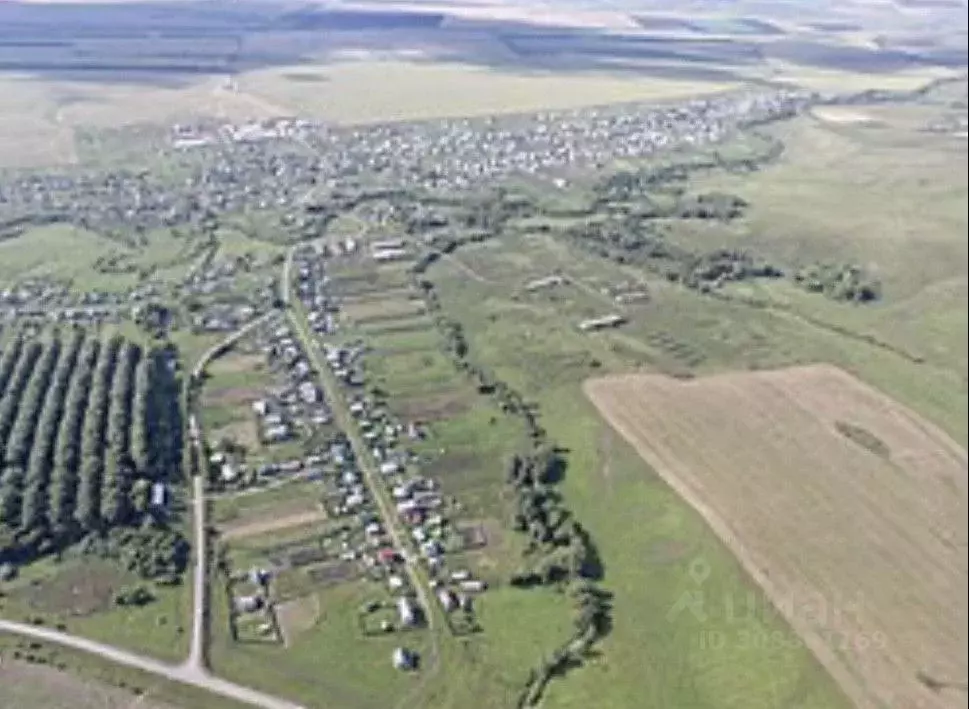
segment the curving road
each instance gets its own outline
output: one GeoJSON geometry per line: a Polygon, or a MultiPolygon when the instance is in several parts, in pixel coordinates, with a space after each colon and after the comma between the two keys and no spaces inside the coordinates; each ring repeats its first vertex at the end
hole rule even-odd
{"type": "Polygon", "coordinates": [[[97,655],[109,661],[177,682],[189,685],[247,704],[265,709],[305,709],[299,705],[210,675],[205,670],[185,664],[174,665],[94,641],[47,628],[0,619],[0,631],[22,635],[30,638],[97,655]]]}
{"type": "MultiPolygon", "coordinates": [[[[205,626],[207,603],[207,569],[205,505],[205,477],[197,474],[193,476],[193,498],[195,547],[195,566],[193,584],[193,615],[190,654],[184,663],[176,665],[71,634],[34,625],[0,619],[0,631],[7,632],[97,655],[109,661],[217,694],[236,701],[265,709],[306,709],[300,705],[211,675],[205,667],[205,626]]],[[[250,331],[278,313],[271,311],[247,324],[208,350],[201,356],[192,372],[193,379],[200,377],[209,361],[224,347],[237,341],[250,331]]],[[[201,431],[196,417],[188,411],[191,442],[201,456],[201,431]]]]}

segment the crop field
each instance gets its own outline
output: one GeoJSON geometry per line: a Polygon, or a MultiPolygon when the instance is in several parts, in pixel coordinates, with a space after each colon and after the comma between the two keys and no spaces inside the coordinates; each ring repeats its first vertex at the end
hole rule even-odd
{"type": "Polygon", "coordinates": [[[658,376],[616,377],[588,381],[585,389],[597,408],[674,490],[693,505],[730,548],[859,707],[876,707],[888,702],[923,707],[958,707],[964,702],[959,690],[932,688],[965,675],[967,665],[965,625],[967,611],[965,546],[967,453],[934,427],[837,369],[819,366],[749,374],[724,375],[682,382],[658,376]],[[904,583],[905,595],[894,592],[904,583]]]}

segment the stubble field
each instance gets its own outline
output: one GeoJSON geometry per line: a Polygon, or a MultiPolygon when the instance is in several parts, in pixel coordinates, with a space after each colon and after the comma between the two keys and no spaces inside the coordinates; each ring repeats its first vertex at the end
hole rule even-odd
{"type": "Polygon", "coordinates": [[[901,406],[833,366],[810,366],[767,372],[719,375],[685,382],[662,376],[615,376],[589,381],[584,389],[602,415],[678,493],[695,507],[859,707],[899,706],[942,709],[967,706],[964,685],[967,667],[966,452],[944,434],[901,406]]]}

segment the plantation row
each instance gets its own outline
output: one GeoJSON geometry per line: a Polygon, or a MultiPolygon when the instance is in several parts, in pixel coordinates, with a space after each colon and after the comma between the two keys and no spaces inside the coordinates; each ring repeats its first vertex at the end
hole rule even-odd
{"type": "Polygon", "coordinates": [[[4,542],[27,554],[45,553],[73,542],[90,533],[142,522],[147,515],[161,511],[151,509],[152,483],[172,481],[179,471],[181,438],[177,388],[165,350],[146,350],[118,336],[105,341],[76,330],[9,342],[0,355],[0,531],[4,542]]]}

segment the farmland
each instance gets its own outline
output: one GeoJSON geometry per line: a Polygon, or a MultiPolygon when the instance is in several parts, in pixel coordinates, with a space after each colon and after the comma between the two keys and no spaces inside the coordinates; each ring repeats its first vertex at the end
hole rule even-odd
{"type": "MultiPolygon", "coordinates": [[[[163,678],[270,693],[260,706],[443,708],[691,707],[697,709],[837,709],[882,703],[947,708],[964,680],[965,561],[966,321],[965,81],[958,38],[887,4],[721,9],[701,0],[683,17],[649,2],[633,12],[450,6],[362,9],[155,5],[149,42],[140,5],[59,7],[78,22],[51,22],[44,7],[0,7],[0,71],[0,142],[0,557],[0,614],[13,630],[57,629],[159,659],[163,678]],[[182,581],[193,556],[194,607],[182,581]],[[187,542],[189,478],[195,550],[187,542]]],[[[136,703],[209,706],[190,690],[70,653],[1,637],[0,651],[16,673],[60,667],[137,690],[136,703]]]]}
{"type": "Polygon", "coordinates": [[[665,480],[700,512],[859,706],[878,706],[892,697],[910,706],[955,707],[961,702],[957,694],[932,690],[931,682],[959,676],[966,664],[965,639],[958,615],[966,609],[964,544],[966,453],[942,433],[837,369],[812,367],[749,374],[723,375],[682,382],[656,376],[605,378],[588,382],[585,390],[605,417],[665,480]],[[904,597],[884,592],[903,583],[908,591],[904,597]],[[914,508],[907,502],[916,497],[925,503],[914,508]]]}

